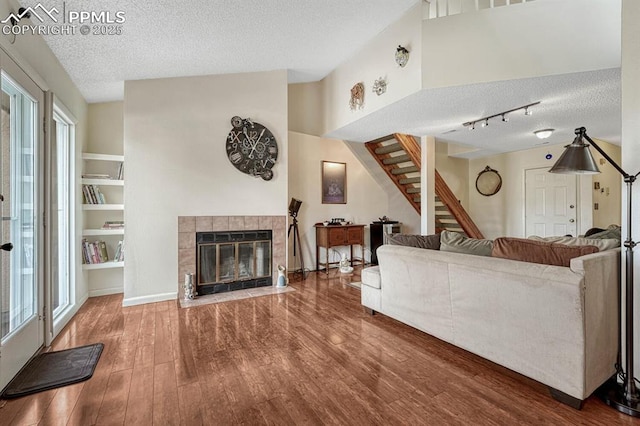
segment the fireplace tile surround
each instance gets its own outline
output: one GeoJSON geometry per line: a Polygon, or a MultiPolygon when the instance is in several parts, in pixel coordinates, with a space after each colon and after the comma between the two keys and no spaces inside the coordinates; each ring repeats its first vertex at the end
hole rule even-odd
{"type": "Polygon", "coordinates": [[[178,295],[180,299],[184,299],[184,277],[186,273],[196,273],[196,232],[207,232],[253,230],[272,230],[272,273],[273,283],[277,282],[277,265],[286,263],[286,234],[287,216],[178,216],[178,295]]]}

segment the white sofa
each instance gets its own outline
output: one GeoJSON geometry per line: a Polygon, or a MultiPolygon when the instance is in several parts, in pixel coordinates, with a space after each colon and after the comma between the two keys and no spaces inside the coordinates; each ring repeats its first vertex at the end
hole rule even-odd
{"type": "Polygon", "coordinates": [[[618,292],[620,268],[620,249],[609,250],[572,259],[569,267],[551,266],[504,259],[401,246],[385,245],[378,249],[379,266],[362,270],[362,303],[370,313],[379,312],[547,385],[555,398],[576,408],[581,408],[583,400],[614,374],[618,343],[618,292]]]}

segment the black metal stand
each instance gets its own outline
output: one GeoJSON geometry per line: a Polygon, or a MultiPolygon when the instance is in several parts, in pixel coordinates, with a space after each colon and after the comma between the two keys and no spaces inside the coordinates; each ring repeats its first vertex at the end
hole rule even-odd
{"type": "Polygon", "coordinates": [[[298,228],[297,214],[292,214],[293,219],[293,223],[289,225],[288,232],[288,238],[293,230],[293,243],[294,269],[293,273],[298,275],[298,273],[302,274],[303,279],[306,278],[306,273],[304,265],[304,260],[303,255],[301,250],[302,248],[300,241],[299,229],[298,228]],[[300,269],[295,269],[296,267],[298,256],[300,261],[300,269]],[[296,252],[300,251],[299,256],[296,252]]]}
{"type": "Polygon", "coordinates": [[[586,134],[586,128],[576,129],[576,134],[583,136],[612,166],[622,174],[627,188],[627,237],[624,243],[626,249],[625,256],[626,275],[625,282],[625,368],[620,371],[598,389],[598,393],[606,404],[628,415],[640,418],[640,396],[635,382],[634,371],[634,335],[633,308],[634,304],[633,295],[634,274],[633,249],[638,244],[632,240],[632,187],[639,173],[635,175],[629,175],[586,134]],[[623,376],[623,383],[617,383],[617,375],[623,376]]]}

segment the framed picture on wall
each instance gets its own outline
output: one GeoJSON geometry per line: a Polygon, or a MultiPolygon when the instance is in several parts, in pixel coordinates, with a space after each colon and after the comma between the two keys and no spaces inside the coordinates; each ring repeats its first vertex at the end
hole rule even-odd
{"type": "Polygon", "coordinates": [[[322,161],[322,204],[347,204],[347,190],[346,163],[326,161],[322,161]]]}

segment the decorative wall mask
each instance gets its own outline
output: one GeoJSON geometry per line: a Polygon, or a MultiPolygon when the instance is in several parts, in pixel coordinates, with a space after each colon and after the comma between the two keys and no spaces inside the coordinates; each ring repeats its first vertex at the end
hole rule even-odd
{"type": "Polygon", "coordinates": [[[409,59],[409,51],[404,47],[400,45],[399,45],[396,51],[395,56],[395,60],[397,64],[401,67],[404,67],[407,63],[409,59]]]}
{"type": "Polygon", "coordinates": [[[380,78],[374,81],[373,88],[372,87],[373,92],[377,94],[379,96],[385,93],[387,88],[387,84],[386,80],[382,77],[380,77],[380,78]]]}
{"type": "Polygon", "coordinates": [[[349,104],[352,111],[354,111],[357,109],[363,109],[364,99],[364,83],[360,82],[356,84],[351,88],[351,95],[349,104]]]}

